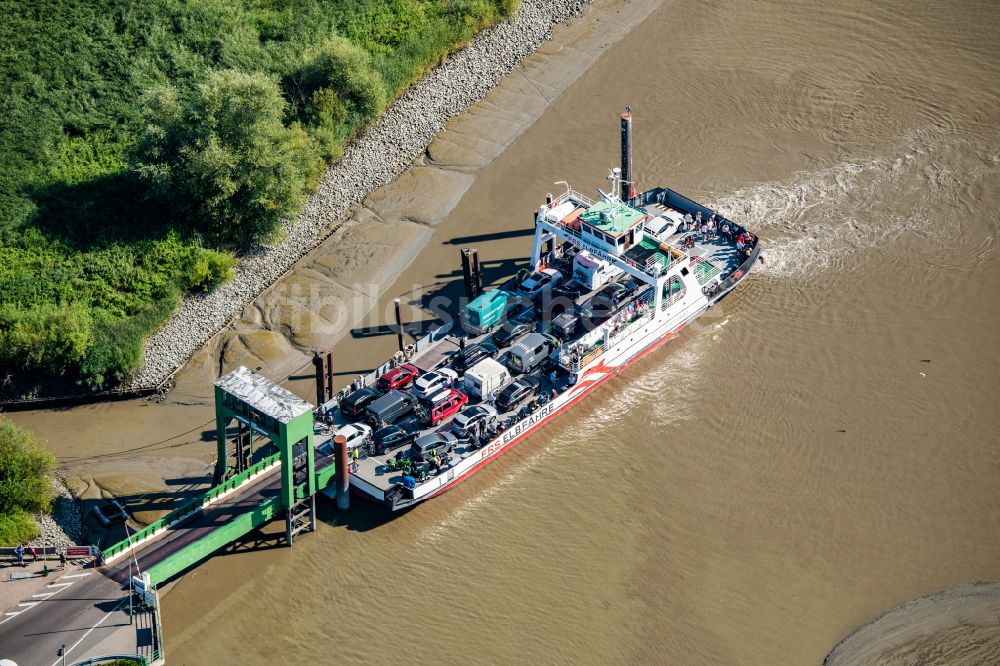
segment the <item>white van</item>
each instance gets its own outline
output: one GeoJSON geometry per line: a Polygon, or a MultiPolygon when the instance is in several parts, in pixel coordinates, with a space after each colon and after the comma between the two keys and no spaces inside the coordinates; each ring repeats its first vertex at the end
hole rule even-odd
{"type": "Polygon", "coordinates": [[[467,371],[464,376],[464,382],[466,393],[481,400],[491,393],[498,390],[511,380],[508,369],[492,358],[485,358],[467,371]]]}
{"type": "Polygon", "coordinates": [[[588,290],[596,289],[614,280],[623,274],[623,271],[607,262],[598,259],[586,250],[580,250],[573,259],[573,279],[588,290]]]}

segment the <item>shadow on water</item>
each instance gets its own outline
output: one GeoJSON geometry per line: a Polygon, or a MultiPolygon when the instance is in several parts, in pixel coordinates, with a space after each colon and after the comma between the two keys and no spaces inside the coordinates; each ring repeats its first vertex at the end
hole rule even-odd
{"type": "Polygon", "coordinates": [[[367,532],[383,526],[408,513],[410,509],[394,512],[380,504],[355,497],[351,497],[351,505],[348,510],[342,511],[337,508],[334,500],[322,496],[317,499],[317,521],[322,522],[332,527],[345,527],[349,530],[359,532],[367,532]]]}
{"type": "Polygon", "coordinates": [[[464,245],[514,238],[531,236],[535,233],[533,228],[520,229],[484,234],[454,237],[441,243],[444,245],[464,245]]]}

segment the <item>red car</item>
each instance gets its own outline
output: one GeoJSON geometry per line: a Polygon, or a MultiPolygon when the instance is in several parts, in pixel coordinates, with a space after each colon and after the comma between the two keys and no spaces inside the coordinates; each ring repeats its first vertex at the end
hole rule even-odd
{"type": "Polygon", "coordinates": [[[421,373],[420,369],[411,364],[403,364],[385,373],[377,380],[376,385],[378,389],[385,392],[391,390],[404,388],[413,382],[421,373]]]}
{"type": "Polygon", "coordinates": [[[454,389],[444,389],[428,399],[426,404],[422,407],[421,415],[425,425],[434,426],[460,411],[468,402],[468,397],[463,393],[454,389]]]}

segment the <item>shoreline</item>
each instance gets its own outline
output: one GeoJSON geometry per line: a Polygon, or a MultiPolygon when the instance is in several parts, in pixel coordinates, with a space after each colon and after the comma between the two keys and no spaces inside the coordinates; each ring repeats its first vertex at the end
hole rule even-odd
{"type": "Polygon", "coordinates": [[[339,161],[327,167],[318,185],[295,222],[285,222],[285,238],[276,245],[256,248],[241,258],[234,279],[207,294],[187,294],[169,320],[146,340],[142,366],[120,388],[133,392],[161,388],[208,341],[235,321],[247,303],[255,299],[285,276],[302,257],[344,227],[354,209],[372,192],[395,179],[420,157],[451,117],[462,112],[481,98],[550,36],[552,27],[580,14],[588,0],[524,0],[511,20],[486,29],[396,100],[380,119],[351,144],[339,161]]]}
{"type": "MultiPolygon", "coordinates": [[[[241,256],[233,279],[205,294],[187,293],[166,322],[145,340],[142,363],[129,379],[110,390],[67,392],[65,383],[40,380],[27,392],[0,403],[6,410],[23,410],[84,404],[96,401],[142,398],[172,389],[171,380],[200,349],[238,319],[245,306],[283,279],[301,258],[342,230],[367,196],[406,172],[426,151],[451,117],[461,114],[482,98],[549,38],[553,27],[581,14],[584,6],[594,0],[523,0],[511,19],[486,29],[406,91],[346,149],[340,160],[327,166],[314,192],[294,221],[285,221],[281,242],[253,247],[241,256]],[[55,386],[61,388],[44,396],[38,393],[55,386]]],[[[414,258],[421,247],[412,250],[414,258]]]]}

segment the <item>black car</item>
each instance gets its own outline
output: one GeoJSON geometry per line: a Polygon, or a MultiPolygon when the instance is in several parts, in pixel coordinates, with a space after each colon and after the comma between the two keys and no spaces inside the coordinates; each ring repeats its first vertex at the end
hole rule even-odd
{"type": "Polygon", "coordinates": [[[357,390],[345,397],[340,404],[341,411],[345,418],[355,421],[361,420],[367,407],[375,400],[383,394],[376,389],[371,387],[366,387],[357,390]]]}
{"type": "Polygon", "coordinates": [[[637,293],[645,284],[630,278],[617,283],[625,288],[628,296],[631,296],[637,293]]]}
{"type": "Polygon", "coordinates": [[[496,331],[492,334],[492,340],[496,347],[501,348],[509,346],[515,342],[524,335],[534,330],[534,323],[521,321],[512,320],[506,322],[496,331]]]}
{"type": "Polygon", "coordinates": [[[528,377],[521,377],[509,384],[500,391],[496,398],[494,403],[496,408],[499,412],[506,412],[515,408],[523,402],[531,397],[537,396],[540,391],[540,383],[535,379],[528,377]]]}
{"type": "Polygon", "coordinates": [[[628,287],[619,283],[612,283],[607,285],[580,306],[581,315],[592,320],[604,319],[614,313],[623,302],[629,297],[631,293],[628,287]]]}
{"type": "Polygon", "coordinates": [[[401,425],[389,425],[375,431],[373,437],[375,452],[376,455],[380,455],[398,448],[409,445],[415,441],[418,433],[401,425]]]}
{"type": "Polygon", "coordinates": [[[480,343],[467,346],[455,355],[452,363],[452,367],[461,374],[482,360],[488,358],[496,358],[499,352],[495,345],[485,342],[480,343]]]}

